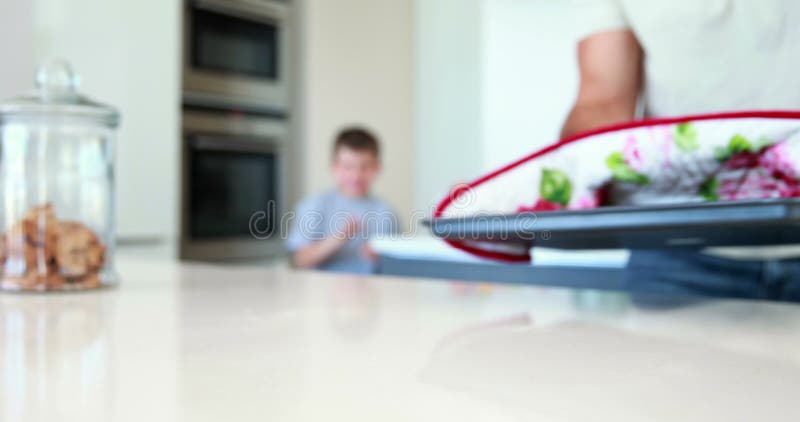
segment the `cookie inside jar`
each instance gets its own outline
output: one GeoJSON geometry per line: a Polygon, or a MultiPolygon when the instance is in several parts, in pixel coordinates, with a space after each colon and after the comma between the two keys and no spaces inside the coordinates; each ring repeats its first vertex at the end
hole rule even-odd
{"type": "Polygon", "coordinates": [[[81,222],[66,220],[59,220],[52,205],[50,203],[30,208],[20,220],[15,222],[2,236],[0,243],[0,266],[2,273],[0,280],[3,289],[35,291],[86,289],[98,288],[101,284],[100,272],[106,259],[106,248],[95,232],[81,222]]]}

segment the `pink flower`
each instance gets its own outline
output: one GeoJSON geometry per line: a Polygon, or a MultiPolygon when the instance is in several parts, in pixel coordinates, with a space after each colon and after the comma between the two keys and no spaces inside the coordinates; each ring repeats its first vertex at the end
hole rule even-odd
{"type": "Polygon", "coordinates": [[[622,153],[625,160],[628,165],[635,170],[640,171],[643,165],[643,160],[640,151],[638,147],[638,142],[636,138],[631,134],[626,141],[625,145],[623,146],[622,153]]]}
{"type": "Polygon", "coordinates": [[[760,168],[754,168],[735,172],[720,176],[721,181],[718,192],[720,199],[731,200],[762,199],[784,197],[800,197],[800,181],[794,178],[776,177],[774,173],[760,168]]]}
{"type": "Polygon", "coordinates": [[[520,213],[526,212],[545,211],[555,211],[565,209],[561,204],[548,201],[544,199],[539,199],[536,203],[531,206],[522,206],[518,207],[517,212],[520,213]]]}
{"type": "Polygon", "coordinates": [[[597,195],[584,195],[577,200],[574,204],[570,206],[570,209],[592,209],[600,207],[597,195]]]}
{"type": "Polygon", "coordinates": [[[781,142],[768,148],[763,152],[759,161],[759,166],[771,173],[776,177],[788,177],[793,179],[797,179],[797,170],[791,158],[785,142],[781,142]]]}

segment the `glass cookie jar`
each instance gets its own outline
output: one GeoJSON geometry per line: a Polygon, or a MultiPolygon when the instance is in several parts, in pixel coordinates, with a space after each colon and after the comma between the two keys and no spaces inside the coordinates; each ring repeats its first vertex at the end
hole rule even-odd
{"type": "Polygon", "coordinates": [[[36,89],[30,93],[0,104],[0,252],[0,290],[29,291],[54,291],[92,289],[116,283],[117,278],[113,267],[114,237],[114,154],[115,132],[119,122],[119,114],[114,108],[91,101],[77,92],[78,79],[65,61],[52,61],[42,66],[36,74],[36,89]]]}

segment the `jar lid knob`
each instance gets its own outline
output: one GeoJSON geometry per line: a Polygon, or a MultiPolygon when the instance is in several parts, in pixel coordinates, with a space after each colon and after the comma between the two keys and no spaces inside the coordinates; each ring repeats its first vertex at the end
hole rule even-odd
{"type": "Polygon", "coordinates": [[[42,64],[39,68],[36,75],[36,86],[44,96],[48,97],[53,96],[58,97],[68,95],[75,95],[79,84],[79,79],[75,74],[70,64],[66,61],[62,59],[55,59],[42,64]]]}

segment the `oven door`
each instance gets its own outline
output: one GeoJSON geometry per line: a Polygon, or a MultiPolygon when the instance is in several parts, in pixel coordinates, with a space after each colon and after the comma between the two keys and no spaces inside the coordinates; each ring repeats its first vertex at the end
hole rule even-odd
{"type": "Polygon", "coordinates": [[[280,110],[286,110],[289,104],[288,77],[290,72],[288,67],[289,31],[287,26],[289,11],[287,4],[276,0],[189,0],[185,9],[184,20],[184,98],[186,102],[280,110]]]}
{"type": "Polygon", "coordinates": [[[253,258],[274,256],[283,252],[279,223],[285,209],[284,167],[285,134],[278,123],[267,120],[219,116],[208,113],[197,113],[183,118],[194,125],[184,129],[185,148],[183,170],[184,175],[181,256],[185,259],[208,260],[253,258]]]}

